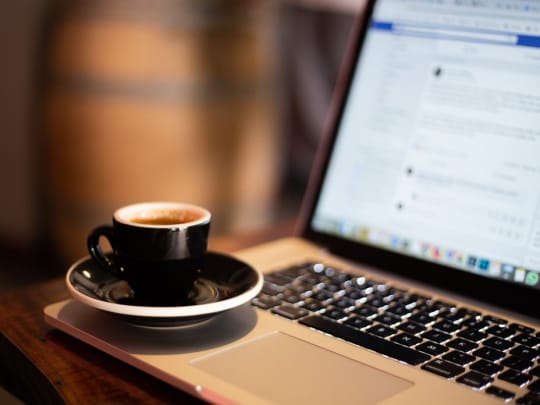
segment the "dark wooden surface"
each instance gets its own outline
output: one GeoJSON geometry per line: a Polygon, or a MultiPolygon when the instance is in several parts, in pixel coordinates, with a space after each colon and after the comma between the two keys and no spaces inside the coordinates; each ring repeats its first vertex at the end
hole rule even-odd
{"type": "MultiPolygon", "coordinates": [[[[160,403],[191,404],[200,403],[196,399],[128,365],[49,326],[43,321],[42,308],[51,303],[65,299],[69,296],[62,277],[51,280],[24,287],[4,294],[0,296],[0,384],[28,404],[56,404],[60,403],[75,404],[156,404],[160,403]]],[[[211,239],[209,248],[217,251],[230,252],[292,233],[292,224],[285,223],[267,230],[253,233],[211,239]]]]}

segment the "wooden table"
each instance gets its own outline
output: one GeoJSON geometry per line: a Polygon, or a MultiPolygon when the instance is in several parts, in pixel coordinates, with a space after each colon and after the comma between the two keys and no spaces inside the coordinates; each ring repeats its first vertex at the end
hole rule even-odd
{"type": "MultiPolygon", "coordinates": [[[[52,404],[64,403],[71,404],[155,404],[159,403],[192,404],[200,403],[199,400],[164,383],[76,339],[50,327],[43,321],[42,308],[51,303],[65,299],[69,296],[62,277],[49,281],[25,287],[0,296],[0,385],[27,403],[52,404]]],[[[210,249],[218,251],[230,252],[259,243],[292,233],[292,224],[285,223],[264,231],[234,236],[210,239],[210,249]]]]}

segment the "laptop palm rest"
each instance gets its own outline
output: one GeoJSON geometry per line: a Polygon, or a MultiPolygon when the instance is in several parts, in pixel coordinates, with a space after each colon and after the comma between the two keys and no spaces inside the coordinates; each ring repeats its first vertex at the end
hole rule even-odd
{"type": "Polygon", "coordinates": [[[376,404],[412,386],[413,383],[325,349],[280,332],[275,332],[237,346],[192,361],[192,365],[227,382],[272,402],[287,404],[309,403],[311,404],[348,403],[376,404]]]}

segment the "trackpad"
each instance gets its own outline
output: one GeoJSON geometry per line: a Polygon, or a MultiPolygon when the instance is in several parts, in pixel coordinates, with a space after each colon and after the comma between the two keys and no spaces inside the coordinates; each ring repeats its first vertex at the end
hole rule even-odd
{"type": "Polygon", "coordinates": [[[276,332],[252,341],[194,361],[193,365],[227,382],[274,403],[289,404],[308,403],[326,405],[331,403],[350,404],[375,404],[412,386],[411,382],[356,361],[283,333],[276,332]]]}

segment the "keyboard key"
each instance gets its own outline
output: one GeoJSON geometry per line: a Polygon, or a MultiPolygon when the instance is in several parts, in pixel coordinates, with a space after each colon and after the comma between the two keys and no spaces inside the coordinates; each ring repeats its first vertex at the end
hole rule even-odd
{"type": "Polygon", "coordinates": [[[498,350],[483,346],[476,350],[472,353],[474,355],[493,362],[498,360],[504,357],[505,355],[503,352],[498,350]]]}
{"type": "Polygon", "coordinates": [[[445,347],[434,342],[425,342],[415,347],[417,348],[416,349],[425,353],[433,355],[439,355],[449,350],[449,349],[445,347]]]}
{"type": "Polygon", "coordinates": [[[324,316],[333,319],[337,320],[345,318],[347,315],[344,311],[339,308],[333,307],[329,307],[321,314],[324,316]]]}
{"type": "Polygon", "coordinates": [[[465,370],[464,368],[449,362],[442,359],[435,359],[423,365],[421,368],[446,378],[451,378],[456,376],[464,372],[465,370]]]}
{"type": "Polygon", "coordinates": [[[281,293],[284,289],[284,287],[265,282],[263,285],[262,291],[261,292],[266,295],[271,296],[275,296],[281,293]]]}
{"type": "Polygon", "coordinates": [[[321,302],[312,298],[309,298],[304,301],[303,306],[305,308],[310,311],[315,312],[317,312],[323,309],[324,307],[321,302]]]}
{"type": "Polygon", "coordinates": [[[373,315],[377,314],[378,310],[374,308],[367,305],[364,305],[352,311],[354,312],[354,313],[363,317],[368,318],[373,315]]]}
{"type": "Polygon", "coordinates": [[[374,318],[375,321],[391,326],[401,322],[401,318],[395,315],[388,313],[384,313],[374,318]]]}
{"type": "Polygon", "coordinates": [[[419,302],[415,308],[415,309],[420,312],[435,319],[437,318],[437,313],[438,315],[439,309],[438,308],[434,308],[430,305],[425,302],[419,302]]]}
{"type": "Polygon", "coordinates": [[[413,322],[406,322],[396,327],[400,330],[413,334],[417,334],[422,332],[426,330],[426,327],[417,323],[413,322]]]}
{"type": "Polygon", "coordinates": [[[462,309],[465,313],[466,311],[467,317],[471,318],[473,317],[480,318],[481,314],[481,313],[475,310],[473,310],[469,308],[462,308],[462,309]]]}
{"type": "Polygon", "coordinates": [[[340,297],[340,298],[334,301],[333,305],[342,309],[346,309],[354,306],[355,305],[355,301],[347,297],[340,297]]]}
{"type": "Polygon", "coordinates": [[[300,323],[337,337],[352,343],[382,354],[397,360],[413,365],[418,365],[430,359],[429,355],[421,353],[393,342],[385,340],[381,338],[338,323],[334,321],[317,316],[310,316],[299,321],[300,323]]]}
{"type": "Polygon", "coordinates": [[[503,351],[505,351],[514,346],[514,343],[511,342],[507,340],[499,338],[500,337],[492,337],[487,339],[482,343],[486,346],[503,351]]]}
{"type": "Polygon", "coordinates": [[[322,289],[332,294],[333,294],[342,290],[342,288],[340,284],[336,284],[331,282],[326,282],[322,287],[322,289]]]}
{"type": "Polygon", "coordinates": [[[357,301],[365,297],[366,295],[359,289],[355,288],[351,288],[347,290],[344,296],[349,298],[355,301],[357,301]]]}
{"type": "Polygon", "coordinates": [[[367,329],[366,328],[366,332],[382,337],[387,337],[395,334],[396,333],[395,329],[386,326],[381,324],[377,324],[377,325],[371,327],[367,329]]]}
{"type": "Polygon", "coordinates": [[[534,336],[530,335],[526,333],[523,333],[518,335],[513,338],[512,339],[513,342],[518,343],[531,348],[536,346],[540,343],[540,339],[534,336]]]}
{"type": "Polygon", "coordinates": [[[471,363],[476,360],[476,357],[459,351],[458,350],[454,350],[450,352],[443,355],[442,358],[446,360],[459,365],[464,366],[471,363]]]}
{"type": "Polygon", "coordinates": [[[351,280],[352,276],[342,271],[340,271],[336,269],[331,268],[327,268],[325,272],[326,277],[334,284],[338,285],[342,285],[350,280],[351,280]]]}
{"type": "Polygon", "coordinates": [[[471,371],[459,377],[456,381],[463,384],[470,386],[477,389],[480,389],[491,383],[493,379],[486,375],[475,371],[471,371]]]}
{"type": "Polygon", "coordinates": [[[436,323],[432,325],[432,328],[451,334],[461,329],[461,327],[449,321],[444,320],[442,321],[436,322],[436,323]]]}
{"type": "Polygon", "coordinates": [[[301,281],[312,286],[312,288],[316,287],[318,288],[322,283],[321,278],[318,276],[310,273],[305,275],[301,276],[301,281]]]}
{"type": "Polygon", "coordinates": [[[267,282],[280,286],[284,286],[290,282],[291,280],[290,278],[283,275],[279,273],[269,273],[271,274],[266,274],[264,277],[265,282],[267,282]]]}
{"type": "Polygon", "coordinates": [[[531,380],[531,377],[525,374],[518,372],[519,371],[509,369],[498,375],[498,378],[501,380],[506,381],[510,383],[518,386],[522,386],[527,383],[531,380]]]}
{"type": "Polygon", "coordinates": [[[387,304],[382,298],[378,297],[374,297],[372,298],[367,300],[366,303],[367,304],[378,309],[383,308],[387,306],[387,304]]]}
{"type": "Polygon", "coordinates": [[[523,358],[527,360],[531,361],[535,360],[538,356],[539,354],[538,350],[532,349],[522,345],[518,345],[510,351],[510,354],[523,358]]]}
{"type": "Polygon", "coordinates": [[[392,294],[393,289],[384,283],[377,283],[373,286],[375,287],[374,292],[375,293],[380,296],[386,296],[392,294]]]}
{"type": "Polygon", "coordinates": [[[415,307],[417,303],[419,298],[416,294],[405,293],[398,297],[396,301],[400,304],[404,305],[406,308],[411,309],[415,307]]]}
{"type": "Polygon", "coordinates": [[[309,283],[307,283],[301,280],[296,280],[287,285],[288,289],[298,294],[302,294],[311,293],[311,291],[313,287],[313,285],[309,283]]]}
{"type": "Polygon", "coordinates": [[[409,319],[410,320],[423,325],[428,325],[434,322],[435,318],[423,312],[417,312],[412,315],[409,319]]]}
{"type": "Polygon", "coordinates": [[[260,294],[259,296],[255,298],[252,302],[252,304],[260,308],[265,309],[269,309],[273,307],[278,305],[280,301],[274,296],[269,296],[264,294],[260,294]]]}
{"type": "Polygon", "coordinates": [[[287,290],[283,292],[282,300],[288,303],[293,304],[297,303],[303,300],[303,298],[298,294],[289,290],[287,290]]]}
{"type": "Polygon", "coordinates": [[[292,305],[288,305],[284,304],[277,307],[271,308],[271,312],[292,320],[298,319],[304,316],[308,315],[309,311],[301,307],[294,306],[292,305]]]}
{"type": "Polygon", "coordinates": [[[471,311],[465,308],[459,308],[454,311],[451,311],[444,314],[443,317],[448,321],[455,323],[462,320],[466,317],[467,317],[471,315],[471,311]]]}
{"type": "Polygon", "coordinates": [[[401,318],[408,315],[412,312],[404,305],[400,304],[394,304],[387,309],[387,312],[395,315],[401,318]]]}
{"type": "Polygon", "coordinates": [[[444,342],[450,339],[451,337],[452,336],[444,332],[432,329],[420,335],[424,338],[440,343],[444,342]]]}
{"type": "Polygon", "coordinates": [[[416,297],[416,299],[419,305],[422,303],[428,302],[428,301],[432,300],[431,297],[422,294],[414,293],[416,294],[412,294],[416,297]]]}
{"type": "Polygon", "coordinates": [[[450,347],[464,352],[468,352],[475,349],[478,345],[478,344],[468,340],[460,338],[456,338],[451,341],[446,344],[446,345],[450,347]]]}
{"type": "Polygon", "coordinates": [[[484,320],[479,319],[476,317],[470,317],[472,318],[468,318],[462,322],[462,325],[479,331],[488,327],[492,324],[484,320]]]}
{"type": "Polygon", "coordinates": [[[520,371],[523,371],[533,366],[533,363],[525,359],[515,356],[509,356],[501,361],[500,364],[507,367],[520,371]]]}
{"type": "Polygon", "coordinates": [[[401,333],[391,338],[392,341],[402,344],[406,346],[412,346],[422,342],[422,339],[416,336],[408,334],[409,333],[401,333]]]}
{"type": "Polygon", "coordinates": [[[353,317],[348,318],[344,323],[355,328],[360,329],[367,327],[372,325],[372,322],[361,317],[357,316],[353,316],[353,317]]]}
{"type": "Polygon", "coordinates": [[[511,323],[508,327],[511,329],[521,333],[532,334],[534,331],[534,329],[521,324],[515,323],[511,323]]]}
{"type": "Polygon", "coordinates": [[[496,325],[486,329],[486,331],[485,332],[491,335],[493,335],[504,339],[509,337],[515,334],[515,330],[512,329],[508,327],[496,325]]]}
{"type": "Polygon", "coordinates": [[[333,298],[333,294],[327,291],[323,290],[318,290],[320,291],[315,292],[312,297],[317,300],[323,302],[325,302],[330,300],[333,298]]]}
{"type": "Polygon", "coordinates": [[[484,391],[488,394],[493,395],[506,401],[508,401],[512,400],[515,396],[515,394],[511,392],[496,386],[493,385],[489,387],[484,391]]]}
{"type": "Polygon", "coordinates": [[[360,289],[365,293],[368,294],[372,292],[373,292],[373,287],[376,283],[373,281],[360,276],[353,279],[353,286],[360,289]]]}
{"type": "Polygon", "coordinates": [[[509,322],[507,320],[497,317],[489,315],[487,315],[483,317],[484,320],[489,322],[493,324],[500,325],[505,325],[509,322]]]}
{"type": "Polygon", "coordinates": [[[429,307],[430,307],[439,311],[439,313],[443,313],[451,310],[452,309],[456,310],[455,309],[455,305],[450,303],[438,300],[429,303],[429,307]]]}
{"type": "Polygon", "coordinates": [[[503,368],[503,367],[497,364],[488,361],[483,359],[482,359],[470,365],[470,369],[478,371],[484,374],[492,376],[497,373],[504,369],[503,368]]]}
{"type": "Polygon", "coordinates": [[[485,338],[487,337],[486,333],[477,330],[473,328],[468,328],[458,333],[457,335],[466,339],[469,340],[476,342],[480,341],[485,338]]]}
{"type": "Polygon", "coordinates": [[[380,284],[374,292],[374,294],[378,297],[382,299],[387,303],[391,302],[394,296],[394,289],[392,288],[388,288],[388,286],[382,286],[380,284]]]}

